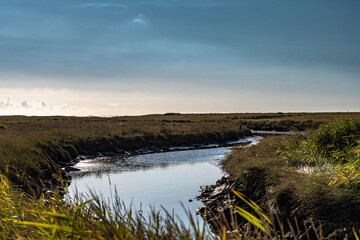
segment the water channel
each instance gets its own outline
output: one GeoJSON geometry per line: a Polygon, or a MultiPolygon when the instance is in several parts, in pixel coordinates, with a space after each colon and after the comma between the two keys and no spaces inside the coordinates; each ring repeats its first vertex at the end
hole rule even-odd
{"type": "MultiPolygon", "coordinates": [[[[75,167],[82,171],[72,173],[72,179],[69,189],[68,196],[73,197],[77,193],[86,197],[92,191],[106,200],[112,198],[115,192],[115,187],[118,194],[127,207],[132,207],[133,210],[141,211],[146,215],[150,213],[150,206],[160,211],[162,206],[170,212],[174,212],[186,225],[187,217],[185,212],[180,203],[182,202],[191,213],[195,214],[197,209],[203,204],[195,199],[201,187],[213,184],[225,174],[219,167],[219,161],[232,151],[229,147],[217,147],[204,149],[173,151],[169,152],[155,153],[132,156],[125,159],[117,157],[103,157],[86,159],[78,163],[75,167]]],[[[258,140],[260,137],[253,137],[233,142],[233,144],[258,140]]]]}

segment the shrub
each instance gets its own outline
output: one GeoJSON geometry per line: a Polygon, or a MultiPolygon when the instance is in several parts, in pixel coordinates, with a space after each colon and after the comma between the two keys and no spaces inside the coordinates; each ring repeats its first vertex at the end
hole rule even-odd
{"type": "Polygon", "coordinates": [[[360,139],[360,120],[352,120],[348,121],[340,122],[323,126],[317,133],[314,140],[314,145],[318,153],[319,153],[325,157],[330,157],[337,160],[342,161],[351,153],[351,149],[357,146],[360,139]]]}
{"type": "Polygon", "coordinates": [[[335,123],[323,126],[311,136],[306,138],[299,143],[297,147],[292,147],[286,152],[289,162],[294,163],[295,167],[302,167],[305,165],[311,165],[311,172],[317,175],[327,177],[329,185],[333,185],[345,188],[356,190],[360,189],[360,120],[350,120],[335,123]]]}

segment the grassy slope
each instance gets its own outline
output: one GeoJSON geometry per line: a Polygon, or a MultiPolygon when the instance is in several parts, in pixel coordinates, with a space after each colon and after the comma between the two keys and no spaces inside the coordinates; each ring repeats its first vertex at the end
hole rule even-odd
{"type": "MultiPolygon", "coordinates": [[[[352,176],[357,175],[357,177],[346,181],[347,184],[333,184],[332,179],[340,177],[337,168],[338,160],[325,157],[319,163],[319,154],[315,154],[308,146],[311,141],[315,142],[321,134],[316,133],[305,136],[279,136],[267,138],[255,146],[247,148],[240,148],[234,151],[223,163],[223,168],[235,178],[240,179],[242,191],[265,208],[270,212],[274,210],[269,205],[274,207],[278,205],[281,222],[286,224],[288,218],[295,227],[294,217],[301,223],[310,219],[321,223],[325,234],[335,233],[337,237],[344,237],[343,233],[339,233],[339,229],[346,229],[346,233],[352,233],[352,227],[359,228],[360,210],[360,184],[354,186],[353,182],[359,182],[360,176],[359,160],[355,152],[354,156],[347,156],[347,160],[351,159],[356,165],[351,171],[352,176]],[[314,169],[311,174],[298,170],[305,166],[310,166],[314,169]]],[[[356,142],[349,147],[354,149],[358,146],[356,142]]],[[[358,138],[360,133],[356,130],[358,138]]],[[[310,147],[315,149],[316,145],[310,147]]],[[[342,181],[345,178],[341,176],[342,181]]]]}

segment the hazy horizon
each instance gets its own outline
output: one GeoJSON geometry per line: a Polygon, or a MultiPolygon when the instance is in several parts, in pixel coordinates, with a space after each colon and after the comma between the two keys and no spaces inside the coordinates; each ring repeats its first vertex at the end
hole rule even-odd
{"type": "Polygon", "coordinates": [[[309,1],[261,0],[229,0],[225,1],[211,0],[192,1],[186,0],[142,0],[137,1],[121,0],[101,1],[78,0],[0,0],[0,54],[0,115],[41,115],[108,116],[139,115],[170,112],[189,113],[295,112],[360,112],[360,2],[355,0],[344,1],[328,0],[309,1]]]}

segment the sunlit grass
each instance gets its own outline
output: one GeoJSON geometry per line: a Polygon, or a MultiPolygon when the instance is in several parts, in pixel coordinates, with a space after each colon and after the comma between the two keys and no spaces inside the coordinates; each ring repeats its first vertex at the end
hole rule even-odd
{"type": "Polygon", "coordinates": [[[0,236],[4,239],[213,239],[212,233],[205,227],[205,223],[201,224],[188,213],[190,223],[188,227],[180,220],[171,215],[167,211],[165,216],[158,211],[153,209],[148,219],[139,214],[131,209],[127,209],[117,195],[111,205],[93,194],[92,199],[86,201],[79,198],[75,200],[64,200],[60,195],[56,194],[49,196],[42,195],[39,199],[30,197],[12,188],[4,177],[0,175],[0,206],[1,210],[0,215],[0,236]]]}
{"type": "Polygon", "coordinates": [[[320,175],[328,178],[329,184],[352,189],[358,189],[360,185],[360,121],[356,120],[339,122],[326,125],[306,138],[299,140],[297,146],[293,146],[286,152],[288,160],[302,168],[307,166],[312,168],[312,174],[320,175]]]}
{"type": "MultiPolygon", "coordinates": [[[[305,135],[289,136],[277,136],[265,138],[258,144],[250,147],[235,149],[231,155],[223,162],[224,169],[241,182],[241,188],[248,193],[253,200],[262,204],[278,202],[281,210],[278,214],[282,216],[281,223],[289,229],[286,218],[296,215],[299,219],[313,219],[314,224],[323,223],[323,233],[329,234],[333,231],[339,232],[343,229],[347,229],[349,235],[352,225],[359,229],[359,206],[360,202],[359,181],[360,176],[359,159],[359,144],[357,140],[360,136],[356,129],[351,135],[351,139],[356,139],[349,145],[349,137],[341,152],[341,161],[333,152],[325,153],[317,148],[315,138],[321,134],[322,129],[305,135]],[[260,191],[260,195],[255,193],[260,191]]],[[[332,128],[336,129],[336,125],[342,127],[347,124],[354,125],[350,122],[340,122],[339,125],[334,124],[332,128]]],[[[274,206],[266,208],[267,214],[272,214],[274,206]]],[[[335,139],[344,140],[340,137],[335,139]]],[[[344,135],[348,136],[349,132],[344,135]]]]}
{"type": "MultiPolygon", "coordinates": [[[[236,222],[224,223],[219,223],[216,228],[210,228],[193,217],[193,213],[186,210],[189,224],[185,225],[182,221],[165,209],[158,211],[153,208],[147,218],[141,214],[126,207],[116,193],[112,201],[106,201],[92,194],[90,200],[85,200],[81,198],[69,199],[63,199],[59,194],[43,195],[38,198],[33,198],[11,187],[7,179],[0,175],[0,238],[5,239],[155,239],[195,239],[199,240],[212,239],[292,239],[325,239],[320,225],[314,223],[311,219],[306,223],[301,222],[291,225],[290,232],[285,232],[281,226],[287,223],[281,221],[277,211],[268,215],[253,201],[249,199],[243,194],[234,190],[235,195],[255,213],[251,212],[239,206],[232,205],[232,214],[241,216],[249,223],[238,226],[236,222]],[[300,232],[298,224],[305,224],[311,227],[305,232],[300,232]]],[[[357,229],[353,228],[354,237],[357,233],[357,229]]]]}

